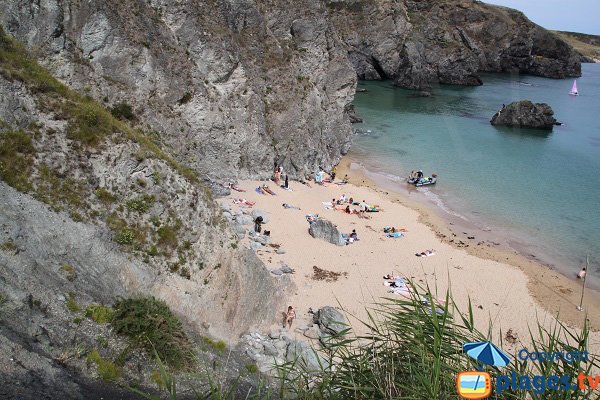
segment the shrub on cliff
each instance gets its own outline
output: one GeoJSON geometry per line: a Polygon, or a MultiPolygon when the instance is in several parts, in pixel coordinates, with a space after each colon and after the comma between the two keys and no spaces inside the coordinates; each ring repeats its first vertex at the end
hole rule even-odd
{"type": "Polygon", "coordinates": [[[136,298],[119,299],[113,307],[114,311],[111,321],[114,331],[129,337],[139,346],[147,350],[150,354],[154,354],[154,349],[159,357],[172,367],[177,369],[188,366],[193,359],[191,346],[179,320],[171,311],[165,302],[152,297],[140,297],[136,298]]]}

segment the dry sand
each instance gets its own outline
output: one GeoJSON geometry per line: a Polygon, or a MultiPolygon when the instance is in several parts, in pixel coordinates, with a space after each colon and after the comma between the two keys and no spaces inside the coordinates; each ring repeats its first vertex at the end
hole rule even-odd
{"type": "MultiPolygon", "coordinates": [[[[487,332],[489,321],[494,323],[493,337],[497,341],[500,330],[505,333],[509,330],[519,339],[513,346],[504,343],[505,350],[512,351],[528,344],[529,330],[539,320],[549,324],[559,308],[562,320],[571,326],[581,325],[585,314],[575,311],[575,305],[579,300],[560,292],[560,288],[575,288],[577,283],[514,255],[506,262],[498,262],[505,259],[506,254],[496,254],[488,248],[478,250],[473,246],[457,248],[449,242],[452,232],[443,230],[442,222],[433,223],[431,215],[424,217],[423,213],[400,203],[399,197],[367,186],[329,184],[322,186],[312,183],[312,189],[297,182],[290,182],[291,192],[279,188],[272,182],[267,183],[276,192],[276,196],[259,194],[253,189],[265,182],[243,181],[238,185],[248,191],[244,193],[235,192],[219,201],[229,203],[235,211],[239,207],[231,203],[233,198],[244,198],[257,202],[253,208],[268,212],[269,222],[262,228],[271,231],[272,242],[280,245],[286,254],[276,254],[274,248],[268,246],[257,251],[257,255],[264,261],[268,269],[276,269],[283,262],[296,270],[291,277],[297,289],[289,295],[288,303],[297,309],[296,326],[307,323],[312,317],[307,311],[329,305],[342,307],[351,317],[351,325],[360,332],[361,326],[357,319],[366,319],[366,308],[386,297],[394,297],[383,284],[383,275],[390,273],[404,276],[421,285],[428,285],[443,298],[448,287],[460,309],[466,312],[469,297],[473,305],[476,327],[483,332],[487,332]],[[315,214],[336,224],[342,232],[347,233],[356,228],[360,241],[341,247],[310,237],[305,214],[315,214]],[[367,214],[371,219],[364,219],[335,210],[326,210],[322,203],[339,197],[343,194],[357,201],[364,200],[382,207],[383,212],[367,214]],[[314,267],[341,274],[333,283],[313,279],[314,267]],[[408,229],[403,238],[386,238],[382,228],[391,226],[408,229]],[[415,253],[434,248],[436,255],[428,257],[416,257],[415,253]],[[284,209],[283,202],[298,206],[302,210],[284,209]],[[528,276],[538,276],[539,285],[528,276]]],[[[596,329],[599,324],[597,293],[590,292],[583,305],[592,312],[588,317],[596,329]]],[[[600,332],[592,332],[589,349],[599,355],[600,332]]],[[[283,310],[274,310],[274,323],[278,321],[283,310]]],[[[355,177],[360,183],[369,184],[363,177],[355,177]]],[[[343,165],[337,176],[345,173],[343,165]]],[[[241,243],[249,245],[246,237],[241,243]]]]}

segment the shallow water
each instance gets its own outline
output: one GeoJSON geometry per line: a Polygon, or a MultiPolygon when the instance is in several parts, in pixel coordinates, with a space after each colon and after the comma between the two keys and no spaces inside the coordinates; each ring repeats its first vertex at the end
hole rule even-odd
{"type": "Polygon", "coordinates": [[[568,96],[573,79],[558,80],[506,74],[488,74],[483,76],[484,85],[479,87],[440,86],[433,89],[433,97],[417,97],[414,92],[393,87],[390,82],[361,82],[358,86],[367,89],[367,93],[357,93],[355,103],[357,112],[365,122],[354,126],[371,133],[355,136],[351,154],[368,168],[392,176],[405,178],[413,169],[421,169],[427,174],[437,172],[440,178],[435,186],[420,190],[436,205],[451,214],[507,234],[514,246],[551,264],[571,276],[583,266],[586,254],[590,254],[589,281],[597,288],[600,284],[600,64],[583,64],[583,77],[577,80],[580,97],[568,96]],[[562,125],[549,132],[526,129],[497,128],[490,125],[489,119],[505,104],[522,99],[549,103],[562,125]]]}

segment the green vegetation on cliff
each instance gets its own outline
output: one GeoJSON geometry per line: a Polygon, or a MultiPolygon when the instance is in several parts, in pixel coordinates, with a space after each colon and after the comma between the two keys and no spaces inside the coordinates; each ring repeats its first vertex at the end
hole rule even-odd
{"type": "Polygon", "coordinates": [[[600,60],[600,36],[572,32],[560,31],[551,31],[557,36],[569,44],[577,51],[584,56],[594,60],[600,60]]]}
{"type": "Polygon", "coordinates": [[[193,354],[189,340],[183,330],[181,322],[171,311],[164,301],[158,300],[153,297],[141,297],[137,298],[121,299],[115,303],[111,321],[114,331],[130,338],[139,346],[145,349],[151,354],[155,353],[171,367],[180,368],[189,366],[193,360],[193,354]]]}

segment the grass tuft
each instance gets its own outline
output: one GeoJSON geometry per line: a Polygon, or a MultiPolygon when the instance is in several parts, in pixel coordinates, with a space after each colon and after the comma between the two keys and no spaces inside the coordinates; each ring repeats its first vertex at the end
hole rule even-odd
{"type": "Polygon", "coordinates": [[[21,192],[28,192],[33,188],[30,179],[33,167],[33,157],[36,151],[32,141],[32,137],[23,131],[8,131],[6,132],[0,132],[0,178],[10,186],[21,192]]]}
{"type": "Polygon", "coordinates": [[[97,304],[91,304],[86,307],[85,316],[90,319],[99,324],[103,324],[107,323],[111,321],[113,316],[113,310],[109,307],[97,304]]]}
{"type": "Polygon", "coordinates": [[[81,311],[81,307],[80,306],[77,302],[75,298],[75,294],[73,292],[69,292],[67,298],[66,305],[68,310],[74,313],[77,313],[81,311]]]}
{"type": "Polygon", "coordinates": [[[113,381],[117,379],[120,375],[120,371],[117,365],[110,361],[106,360],[99,354],[97,350],[94,350],[87,355],[86,360],[88,364],[92,364],[92,363],[96,365],[98,375],[105,381],[113,381]]]}

